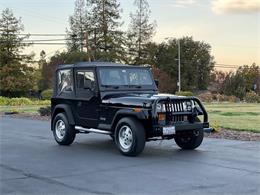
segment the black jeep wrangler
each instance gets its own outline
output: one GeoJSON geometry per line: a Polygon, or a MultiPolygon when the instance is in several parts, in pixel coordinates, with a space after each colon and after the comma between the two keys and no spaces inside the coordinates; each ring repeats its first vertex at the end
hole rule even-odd
{"type": "Polygon", "coordinates": [[[207,113],[199,100],[194,97],[183,97],[166,94],[158,94],[156,83],[153,78],[149,67],[141,67],[119,64],[103,62],[83,62],[78,64],[61,65],[57,68],[55,80],[54,94],[51,100],[52,118],[51,127],[56,142],[61,145],[68,145],[73,142],[77,133],[88,133],[92,132],[110,135],[114,140],[120,152],[125,155],[131,156],[135,156],[142,152],[146,141],[166,139],[174,139],[178,146],[184,149],[195,149],[202,143],[204,131],[210,131],[207,113]],[[198,115],[203,115],[203,122],[200,122],[198,115]]]}

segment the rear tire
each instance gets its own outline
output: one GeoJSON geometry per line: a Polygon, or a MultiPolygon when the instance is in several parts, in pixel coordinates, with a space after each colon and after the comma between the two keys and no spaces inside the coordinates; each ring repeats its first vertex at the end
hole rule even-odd
{"type": "Polygon", "coordinates": [[[193,131],[187,132],[183,132],[179,134],[177,134],[175,138],[174,137],[176,143],[180,148],[188,150],[192,150],[200,146],[203,140],[204,134],[203,130],[195,130],[193,131]]]}
{"type": "Polygon", "coordinates": [[[122,118],[118,123],[115,130],[115,141],[117,146],[119,150],[123,155],[130,156],[136,156],[142,152],[145,146],[146,139],[145,138],[145,130],[143,126],[137,119],[129,117],[125,117],[127,118],[122,118]]]}
{"type": "Polygon", "coordinates": [[[70,145],[74,141],[76,133],[74,127],[75,126],[69,125],[66,115],[64,113],[60,113],[55,116],[53,126],[53,134],[56,142],[61,145],[70,145]]]}

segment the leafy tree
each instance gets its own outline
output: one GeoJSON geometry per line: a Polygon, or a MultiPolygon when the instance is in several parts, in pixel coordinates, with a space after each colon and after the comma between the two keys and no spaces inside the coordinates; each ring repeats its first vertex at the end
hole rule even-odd
{"type": "Polygon", "coordinates": [[[233,95],[241,99],[243,99],[246,94],[246,89],[245,80],[242,75],[243,74],[229,73],[226,77],[226,78],[223,85],[223,93],[226,95],[233,95]]]}
{"type": "Polygon", "coordinates": [[[24,30],[23,24],[22,26],[21,19],[16,18],[11,10],[7,8],[2,13],[0,19],[0,84],[1,82],[0,89],[2,95],[11,96],[19,96],[23,95],[28,91],[33,88],[35,84],[34,73],[34,68],[27,65],[33,59],[33,55],[22,54],[22,52],[27,45],[27,44],[23,43],[24,38],[25,40],[29,36],[22,36],[18,35],[24,30]]]}
{"type": "MultiPolygon", "coordinates": [[[[42,55],[42,56],[39,62],[41,64],[42,64],[41,74],[41,78],[42,78],[39,83],[39,89],[42,90],[49,89],[53,88],[54,75],[55,71],[58,66],[58,65],[67,64],[72,64],[81,61],[87,61],[89,57],[88,54],[89,53],[77,51],[71,51],[65,52],[65,51],[60,53],[58,52],[53,55],[47,63],[44,55],[42,55]]],[[[41,54],[43,54],[44,53],[42,51],[41,54]]]]}
{"type": "Polygon", "coordinates": [[[151,23],[150,23],[149,19],[151,11],[150,12],[149,5],[147,1],[148,0],[135,0],[134,4],[137,8],[136,12],[130,14],[131,20],[130,26],[128,31],[129,31],[127,36],[129,41],[128,43],[129,51],[131,57],[134,64],[144,64],[147,58],[147,51],[146,47],[149,45],[146,45],[150,42],[152,37],[155,32],[155,28],[156,24],[155,22],[151,23]]]}
{"type": "Polygon", "coordinates": [[[225,95],[236,95],[234,96],[241,98],[239,99],[244,99],[246,93],[251,91],[254,90],[258,93],[259,93],[259,88],[254,89],[254,87],[255,83],[258,87],[259,85],[260,71],[259,65],[258,67],[254,62],[251,66],[247,66],[247,65],[239,67],[234,73],[228,73],[223,83],[222,90],[225,95]]]}
{"type": "Polygon", "coordinates": [[[220,71],[215,70],[211,72],[210,77],[210,89],[208,89],[214,92],[218,92],[216,93],[223,94],[224,92],[224,86],[223,88],[225,80],[229,74],[230,73],[228,73],[221,71],[220,71]]]}
{"type": "Polygon", "coordinates": [[[174,81],[169,75],[166,71],[161,70],[155,67],[152,68],[152,74],[153,72],[154,79],[158,80],[159,84],[158,88],[161,93],[174,93],[172,92],[176,91],[176,87],[175,85],[171,85],[171,83],[174,83],[174,81]]]}
{"type": "Polygon", "coordinates": [[[256,90],[257,92],[257,89],[254,89],[254,85],[256,84],[256,86],[260,77],[260,67],[255,64],[257,63],[254,63],[250,66],[246,65],[239,67],[236,74],[241,74],[245,81],[246,92],[248,92],[252,90],[256,90]]]}
{"type": "MultiPolygon", "coordinates": [[[[210,73],[214,66],[213,58],[210,53],[211,52],[211,48],[209,44],[199,41],[194,41],[192,37],[184,37],[179,40],[180,41],[181,59],[181,80],[182,90],[186,90],[190,91],[206,89],[209,84],[210,80],[210,73]]],[[[159,44],[158,49],[156,56],[157,67],[167,72],[175,82],[171,85],[176,85],[178,78],[178,39],[171,39],[166,42],[159,44]]]]}

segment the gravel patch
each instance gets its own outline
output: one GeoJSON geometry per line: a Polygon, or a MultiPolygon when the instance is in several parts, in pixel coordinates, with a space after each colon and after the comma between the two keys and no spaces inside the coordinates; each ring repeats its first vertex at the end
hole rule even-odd
{"type": "Polygon", "coordinates": [[[260,133],[256,133],[247,131],[241,131],[226,129],[221,129],[220,131],[211,133],[205,133],[205,137],[215,138],[222,139],[238,140],[247,141],[260,141],[260,133]]]}

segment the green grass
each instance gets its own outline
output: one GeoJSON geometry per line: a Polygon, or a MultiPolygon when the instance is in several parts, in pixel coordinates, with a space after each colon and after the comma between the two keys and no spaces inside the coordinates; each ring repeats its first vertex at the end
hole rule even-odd
{"type": "MultiPolygon", "coordinates": [[[[210,123],[214,124],[218,124],[220,127],[228,129],[237,130],[242,130],[256,132],[260,132],[260,104],[237,103],[206,103],[205,106],[207,111],[208,111],[210,123]]],[[[44,107],[46,106],[34,105],[32,106],[0,106],[0,113],[13,111],[17,111],[21,113],[29,113],[33,114],[38,112],[37,111],[40,107],[44,107]]]]}
{"type": "Polygon", "coordinates": [[[259,132],[260,134],[260,104],[238,103],[206,103],[205,105],[207,112],[208,110],[209,117],[209,121],[213,123],[217,123],[220,127],[228,129],[237,130],[243,130],[255,132],[259,132]]]}

